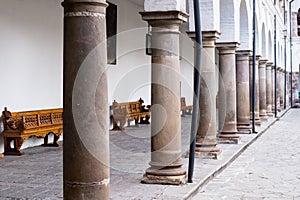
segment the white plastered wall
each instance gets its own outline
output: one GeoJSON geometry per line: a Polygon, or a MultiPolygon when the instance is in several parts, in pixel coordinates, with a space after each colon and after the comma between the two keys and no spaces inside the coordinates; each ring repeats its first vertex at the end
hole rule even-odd
{"type": "MultiPolygon", "coordinates": [[[[1,43],[0,48],[0,89],[1,93],[0,104],[1,111],[6,106],[11,112],[20,111],[62,107],[62,45],[63,9],[61,5],[61,0],[0,0],[0,39],[1,43]]],[[[43,143],[42,139],[31,138],[25,141],[22,148],[43,143]]],[[[0,136],[0,152],[3,152],[3,141],[1,133],[0,136]]],[[[1,132],[3,128],[1,122],[1,132]]]]}

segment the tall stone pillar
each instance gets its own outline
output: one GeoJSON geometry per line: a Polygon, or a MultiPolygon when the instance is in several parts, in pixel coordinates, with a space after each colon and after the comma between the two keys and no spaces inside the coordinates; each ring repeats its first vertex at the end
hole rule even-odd
{"type": "Polygon", "coordinates": [[[157,11],[155,12],[141,12],[143,20],[147,21],[152,27],[152,39],[151,46],[152,50],[151,95],[151,100],[152,104],[151,111],[151,155],[150,168],[147,169],[142,181],[144,183],[179,184],[186,182],[186,171],[182,168],[181,151],[181,127],[180,104],[180,75],[179,52],[179,27],[183,21],[187,21],[188,15],[179,11],[157,11]]]}
{"type": "Polygon", "coordinates": [[[236,78],[237,84],[236,82],[237,88],[237,128],[239,133],[251,133],[250,114],[250,105],[249,74],[249,62],[250,50],[240,50],[236,51],[236,78]]]}
{"type": "Polygon", "coordinates": [[[234,42],[229,42],[227,43],[217,43],[217,47],[219,50],[219,69],[220,73],[219,84],[219,102],[224,104],[219,104],[219,133],[218,137],[221,142],[223,141],[228,142],[226,141],[238,143],[240,138],[237,134],[237,125],[236,88],[236,58],[235,53],[237,46],[238,48],[238,43],[234,42]]]}
{"type": "Polygon", "coordinates": [[[277,111],[280,112],[282,111],[281,106],[281,91],[282,93],[281,82],[282,82],[281,79],[281,68],[279,67],[277,67],[277,81],[276,85],[277,97],[276,102],[277,100],[277,111]]]}
{"type": "MultiPolygon", "coordinates": [[[[219,37],[220,33],[216,31],[202,31],[202,40],[203,44],[201,64],[201,74],[200,91],[199,106],[200,112],[199,123],[197,133],[196,144],[196,148],[195,155],[198,157],[218,158],[221,153],[221,151],[217,145],[217,141],[216,136],[217,132],[216,123],[216,83],[215,76],[216,78],[215,65],[215,42],[219,37]]],[[[195,39],[195,32],[189,32],[188,35],[193,39],[195,39]]]]}
{"type": "Polygon", "coordinates": [[[285,104],[286,102],[286,108],[288,108],[290,104],[290,72],[287,71],[286,74],[286,99],[285,97],[286,101],[285,104]]]}
{"type": "Polygon", "coordinates": [[[280,80],[281,78],[280,87],[281,88],[280,91],[281,91],[280,94],[280,106],[283,111],[284,107],[284,72],[285,72],[283,68],[281,68],[280,73],[280,80]]]}
{"type": "Polygon", "coordinates": [[[272,98],[271,103],[272,101],[271,105],[272,103],[272,112],[274,115],[275,109],[275,77],[274,79],[275,73],[275,66],[273,65],[271,69],[271,94],[272,98]]]}
{"type": "Polygon", "coordinates": [[[110,174],[109,165],[109,139],[107,78],[106,74],[107,66],[106,37],[106,10],[107,4],[105,0],[83,0],[78,3],[78,0],[65,0],[62,4],[64,8],[64,54],[63,71],[64,79],[63,110],[64,108],[63,118],[64,122],[63,129],[64,136],[63,153],[63,167],[64,199],[109,199],[110,174]]]}
{"type": "Polygon", "coordinates": [[[250,107],[250,118],[252,121],[252,102],[253,98],[252,89],[253,77],[253,67],[255,67],[255,101],[254,99],[255,107],[255,124],[257,125],[261,125],[261,122],[259,114],[259,84],[258,69],[258,65],[260,58],[259,54],[257,57],[256,55],[255,65],[253,65],[253,58],[254,57],[250,56],[250,65],[249,63],[250,71],[250,107]]]}
{"type": "Polygon", "coordinates": [[[273,63],[271,62],[267,62],[266,67],[266,97],[267,111],[267,115],[269,116],[273,116],[272,109],[272,97],[273,99],[272,92],[272,67],[273,63]]]}
{"type": "Polygon", "coordinates": [[[267,111],[266,94],[266,66],[267,60],[263,59],[262,58],[259,62],[259,98],[259,106],[260,110],[259,111],[261,120],[267,120],[267,111]]]}

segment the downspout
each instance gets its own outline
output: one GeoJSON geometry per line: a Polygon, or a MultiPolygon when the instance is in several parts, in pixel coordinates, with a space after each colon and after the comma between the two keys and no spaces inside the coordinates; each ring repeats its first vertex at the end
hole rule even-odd
{"type": "Polygon", "coordinates": [[[277,117],[277,50],[276,39],[277,41],[276,32],[276,12],[274,15],[274,90],[275,106],[274,110],[275,118],[277,117]]]}
{"type": "Polygon", "coordinates": [[[253,44],[252,67],[252,103],[252,109],[251,107],[252,113],[252,133],[257,133],[255,129],[255,106],[256,92],[255,94],[256,88],[255,82],[256,76],[256,56],[256,9],[255,5],[256,1],[254,0],[253,1],[253,28],[252,32],[253,36],[253,44]]]}
{"type": "Polygon", "coordinates": [[[287,36],[286,32],[287,34],[286,25],[286,3],[285,1],[287,0],[284,0],[284,25],[285,29],[284,32],[284,109],[286,109],[286,97],[287,93],[286,89],[287,85],[287,81],[286,76],[287,72],[286,53],[286,48],[287,36]]]}
{"type": "Polygon", "coordinates": [[[194,7],[195,29],[195,33],[196,37],[195,48],[196,53],[195,56],[194,79],[194,85],[193,106],[192,121],[191,125],[190,144],[189,158],[188,173],[188,183],[192,183],[193,181],[194,163],[195,156],[196,138],[196,133],[198,128],[199,114],[199,106],[200,84],[200,73],[201,61],[202,41],[202,37],[200,7],[200,0],[194,0],[194,7]]]}
{"type": "Polygon", "coordinates": [[[291,0],[289,3],[289,18],[290,28],[289,26],[290,30],[290,37],[289,35],[290,39],[290,66],[291,70],[290,85],[290,93],[291,99],[290,104],[291,102],[291,108],[293,105],[293,85],[292,87],[293,78],[292,59],[292,19],[291,15],[292,15],[291,5],[294,0],[291,0]]]}

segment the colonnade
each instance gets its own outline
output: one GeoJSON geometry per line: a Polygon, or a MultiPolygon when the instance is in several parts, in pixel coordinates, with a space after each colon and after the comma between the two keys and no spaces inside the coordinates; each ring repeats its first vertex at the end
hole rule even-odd
{"type": "MultiPolygon", "coordinates": [[[[106,32],[106,8],[107,4],[105,0],[64,0],[64,105],[64,159],[63,163],[64,171],[64,199],[71,199],[85,198],[90,199],[109,199],[109,187],[110,183],[109,168],[108,99],[107,87],[106,32]]],[[[197,132],[197,146],[196,151],[198,156],[209,155],[217,158],[221,151],[216,141],[240,142],[238,133],[251,133],[250,104],[256,104],[255,117],[255,123],[259,124],[273,114],[276,100],[279,110],[283,110],[284,92],[284,70],[280,67],[274,68],[273,62],[256,55],[256,60],[252,62],[250,50],[240,50],[238,42],[217,42],[220,34],[216,31],[205,31],[203,35],[203,55],[201,72],[200,111],[199,128],[197,132]],[[216,47],[219,53],[219,82],[216,81],[215,60],[216,47]],[[255,94],[251,93],[253,76],[252,67],[256,67],[256,77],[255,81],[256,89],[255,94]],[[216,94],[216,84],[219,84],[219,111],[217,116],[216,94]],[[274,83],[275,71],[277,72],[277,87],[278,99],[274,99],[275,87],[274,83]],[[252,95],[256,97],[254,102],[251,101],[252,95]],[[218,117],[219,121],[218,127],[216,121],[218,117]]],[[[142,183],[178,184],[185,183],[186,171],[182,166],[181,151],[180,87],[179,36],[179,28],[182,22],[187,21],[188,15],[181,11],[165,11],[149,10],[141,13],[142,19],[148,22],[152,27],[151,100],[152,104],[151,115],[151,155],[150,166],[145,172],[142,183]]]]}

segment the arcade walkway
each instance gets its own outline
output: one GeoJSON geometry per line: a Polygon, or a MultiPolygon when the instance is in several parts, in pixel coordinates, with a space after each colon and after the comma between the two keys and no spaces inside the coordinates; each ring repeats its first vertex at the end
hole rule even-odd
{"type": "MultiPolygon", "coordinates": [[[[210,180],[215,176],[220,173],[220,177],[227,172],[222,170],[228,166],[229,170],[232,166],[236,166],[235,160],[231,166],[229,164],[242,153],[240,157],[236,160],[248,159],[244,155],[249,155],[245,149],[253,142],[249,149],[258,143],[257,149],[252,150],[252,156],[256,151],[258,154],[265,153],[263,150],[268,148],[262,144],[269,141],[268,147],[271,145],[275,146],[272,152],[268,154],[269,158],[277,163],[282,158],[284,168],[294,167],[300,164],[299,157],[300,148],[296,145],[299,140],[300,120],[300,109],[291,109],[284,115],[277,121],[273,118],[263,124],[258,129],[260,134],[242,135],[240,144],[218,144],[223,152],[220,160],[202,159],[196,159],[194,179],[194,183],[180,186],[158,185],[153,185],[141,184],[140,180],[150,160],[150,126],[132,127],[126,128],[124,132],[110,131],[111,165],[111,199],[116,200],[138,199],[145,200],[156,200],[160,199],[171,200],[187,199],[196,193],[198,188],[204,185],[206,182],[213,183],[208,185],[206,189],[200,189],[201,192],[205,191],[204,196],[199,196],[200,199],[210,199],[212,193],[216,192],[215,188],[223,187],[222,183],[227,184],[227,178],[231,179],[230,174],[225,176],[219,184],[217,179],[210,180]],[[290,145],[294,152],[286,152],[276,153],[284,145],[290,145]],[[279,144],[280,148],[275,148],[279,144]],[[295,157],[290,157],[290,153],[295,157]],[[259,137],[262,133],[263,137],[259,137]],[[291,161],[291,165],[287,164],[291,161]]],[[[34,147],[33,148],[24,149],[25,155],[19,157],[7,156],[0,160],[0,199],[63,199],[62,186],[62,147],[56,148],[34,147]]],[[[182,117],[182,129],[183,133],[182,145],[183,156],[188,148],[191,116],[182,117]]],[[[247,188],[248,182],[242,184],[237,182],[238,177],[234,177],[235,183],[238,183],[243,189],[247,188]]],[[[186,170],[188,159],[183,158],[186,170]]],[[[236,187],[229,190],[233,192],[240,189],[236,187]]],[[[239,169],[243,169],[243,164],[239,164],[239,169]]],[[[299,173],[297,177],[298,182],[294,184],[299,185],[299,173]]],[[[255,168],[255,163],[252,163],[251,168],[255,168]]],[[[268,174],[268,168],[264,168],[268,174]]],[[[219,199],[219,196],[211,199],[219,199]]],[[[273,174],[277,173],[272,170],[273,174]]],[[[245,167],[249,168],[249,164],[245,167]]],[[[294,177],[290,176],[287,179],[294,177]]],[[[251,189],[253,185],[251,182],[251,189]]]]}

